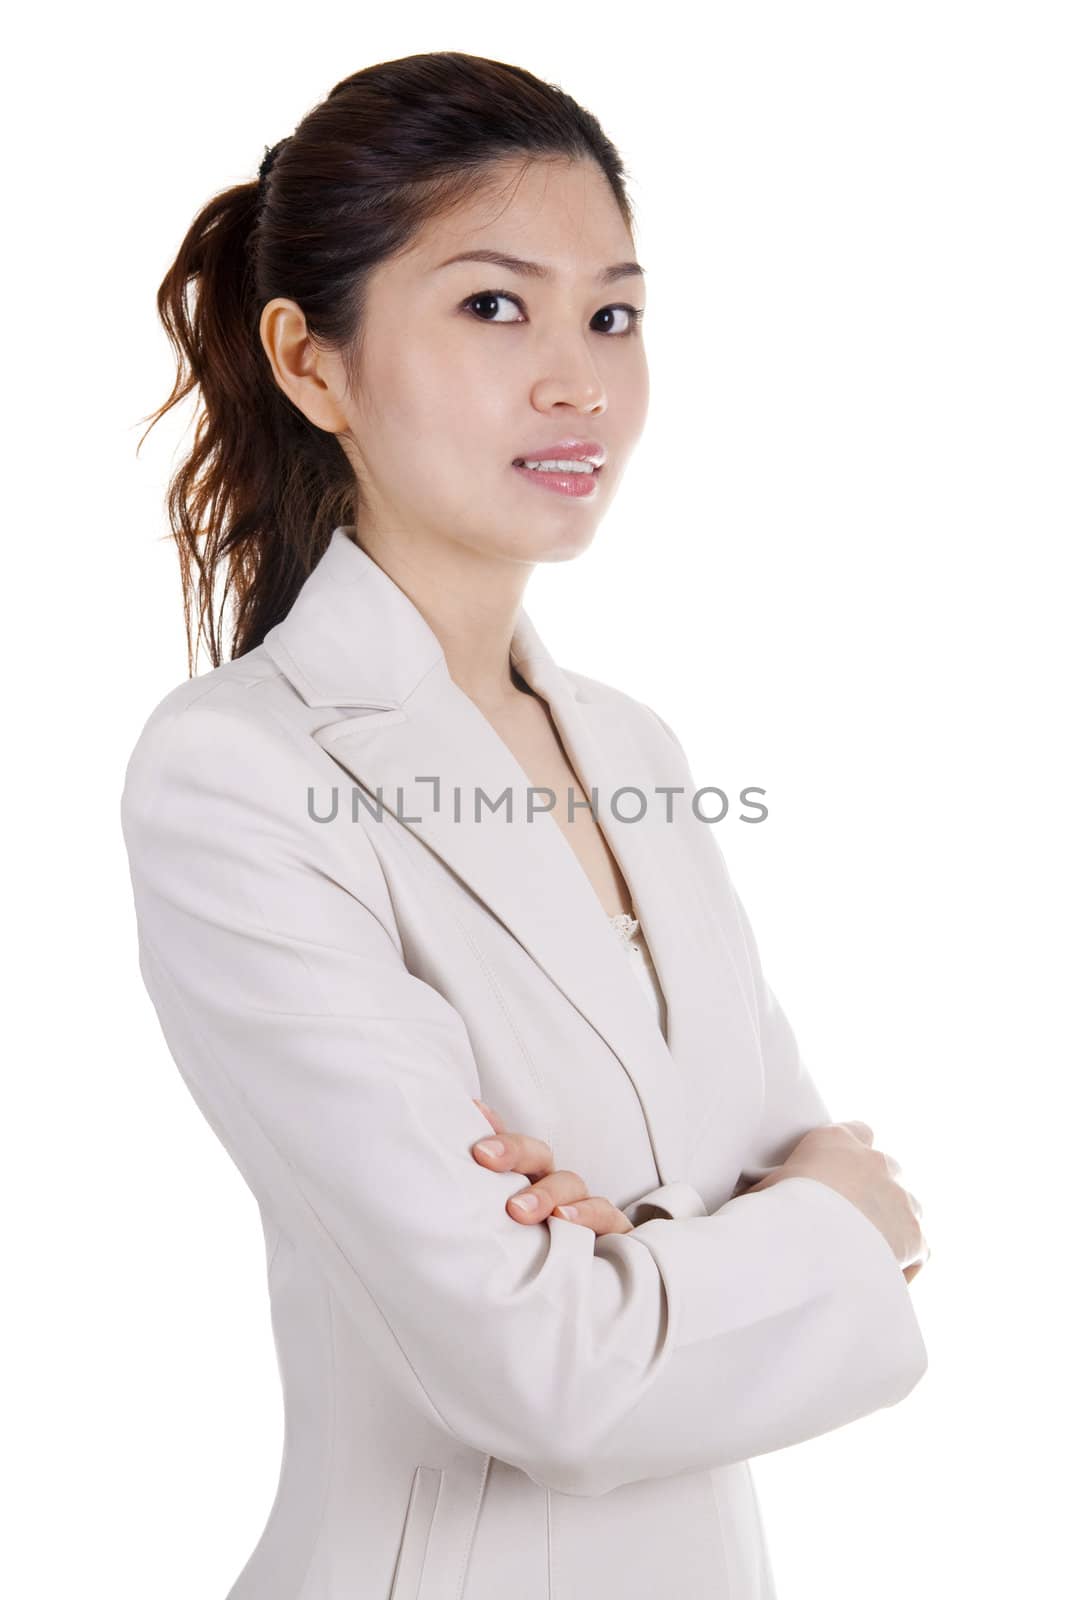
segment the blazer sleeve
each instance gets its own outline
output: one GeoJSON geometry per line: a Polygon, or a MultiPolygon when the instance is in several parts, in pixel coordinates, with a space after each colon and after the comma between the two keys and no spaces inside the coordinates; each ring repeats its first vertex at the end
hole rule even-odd
{"type": "Polygon", "coordinates": [[[707,1216],[707,1209],[702,1196],[693,1186],[681,1180],[658,1186],[621,1209],[634,1226],[658,1216],[679,1219],[685,1217],[707,1216]]]}
{"type": "Polygon", "coordinates": [[[595,1496],[623,1483],[739,1461],[831,1430],[906,1396],[926,1365],[904,1278],[887,1242],[862,1213],[825,1184],[801,1177],[728,1202],[713,1215],[650,1219],[626,1234],[603,1235],[556,1217],[533,1229],[514,1224],[504,1204],[528,1179],[483,1168],[470,1152],[488,1126],[472,1100],[482,1089],[463,1017],[406,967],[385,881],[365,823],[325,827],[307,814],[308,758],[297,734],[248,714],[237,694],[209,693],[149,719],[128,764],[120,808],[137,918],[141,972],[172,1055],[192,1094],[264,1210],[316,1260],[335,1298],[384,1374],[429,1420],[472,1448],[498,1457],[559,1492],[595,1496]]]}

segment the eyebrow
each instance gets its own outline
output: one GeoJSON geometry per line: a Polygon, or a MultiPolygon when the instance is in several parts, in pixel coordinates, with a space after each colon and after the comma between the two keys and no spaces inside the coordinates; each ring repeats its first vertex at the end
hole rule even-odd
{"type": "MultiPolygon", "coordinates": [[[[481,249],[455,255],[440,263],[434,270],[438,270],[458,262],[473,261],[491,264],[518,274],[543,279],[552,279],[554,272],[547,266],[491,249],[481,249]]],[[[596,281],[607,284],[625,277],[637,275],[644,277],[644,270],[636,261],[625,261],[602,269],[596,276],[596,281]]]]}

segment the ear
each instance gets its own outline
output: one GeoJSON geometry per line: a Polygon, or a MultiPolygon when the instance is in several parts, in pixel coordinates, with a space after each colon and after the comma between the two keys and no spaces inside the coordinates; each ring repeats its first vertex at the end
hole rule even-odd
{"type": "Polygon", "coordinates": [[[348,430],[348,420],[343,409],[344,373],[338,356],[315,345],[308,332],[305,316],[299,305],[291,299],[276,297],[264,305],[259,324],[259,336],[277,384],[292,402],[314,425],[327,432],[336,434],[348,430]]]}

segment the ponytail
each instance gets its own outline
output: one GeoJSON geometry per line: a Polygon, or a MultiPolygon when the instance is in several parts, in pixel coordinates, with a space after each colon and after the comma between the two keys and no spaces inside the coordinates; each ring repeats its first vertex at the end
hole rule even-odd
{"type": "Polygon", "coordinates": [[[200,641],[205,638],[212,667],[223,660],[220,614],[232,600],[234,610],[233,656],[245,654],[287,613],[305,577],[322,553],[333,527],[352,518],[355,480],[338,440],[311,425],[277,385],[258,334],[258,309],[252,259],[262,191],[258,182],[234,187],[213,198],[195,218],[157,293],[157,308],[176,359],[177,375],[170,397],[151,417],[149,428],[196,388],[201,406],[192,449],[170,481],[166,505],[179,556],[189,672],[193,675],[200,641]],[[224,567],[226,579],[216,610],[216,574],[224,567]]]}

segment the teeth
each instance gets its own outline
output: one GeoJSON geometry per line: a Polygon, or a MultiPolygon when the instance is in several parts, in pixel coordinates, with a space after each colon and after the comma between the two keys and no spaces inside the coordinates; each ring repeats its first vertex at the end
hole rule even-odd
{"type": "Polygon", "coordinates": [[[591,462],[580,460],[550,461],[532,461],[520,460],[519,464],[532,470],[558,472],[592,473],[595,469],[591,462]]]}

